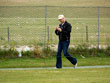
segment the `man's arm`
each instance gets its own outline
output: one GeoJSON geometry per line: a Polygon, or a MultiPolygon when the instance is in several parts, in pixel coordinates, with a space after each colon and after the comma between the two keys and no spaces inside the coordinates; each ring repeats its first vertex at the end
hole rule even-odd
{"type": "Polygon", "coordinates": [[[57,30],[55,30],[55,34],[58,35],[61,33],[57,30]]]}
{"type": "Polygon", "coordinates": [[[58,35],[59,35],[62,30],[61,28],[57,27],[56,28],[55,32],[57,36],[58,35]]]}

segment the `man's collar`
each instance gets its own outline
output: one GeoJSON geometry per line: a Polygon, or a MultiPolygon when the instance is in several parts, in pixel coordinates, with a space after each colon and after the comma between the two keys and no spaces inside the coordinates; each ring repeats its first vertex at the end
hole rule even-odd
{"type": "Polygon", "coordinates": [[[68,21],[63,22],[65,23],[61,23],[61,25],[63,25],[68,21]]]}

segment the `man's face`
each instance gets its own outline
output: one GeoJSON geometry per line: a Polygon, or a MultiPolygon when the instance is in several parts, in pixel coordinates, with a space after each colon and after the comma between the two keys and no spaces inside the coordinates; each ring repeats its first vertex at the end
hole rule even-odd
{"type": "Polygon", "coordinates": [[[65,21],[65,18],[63,18],[58,20],[62,23],[66,22],[65,21]]]}

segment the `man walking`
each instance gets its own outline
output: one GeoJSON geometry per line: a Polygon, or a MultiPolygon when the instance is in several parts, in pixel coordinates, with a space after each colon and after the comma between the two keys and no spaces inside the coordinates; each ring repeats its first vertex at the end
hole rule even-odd
{"type": "Polygon", "coordinates": [[[62,68],[62,62],[61,53],[63,49],[64,56],[74,65],[75,68],[77,65],[77,59],[72,57],[67,51],[68,51],[68,49],[70,42],[70,38],[71,28],[72,28],[71,24],[66,21],[64,15],[60,15],[59,14],[58,19],[61,23],[60,25],[59,23],[59,27],[56,27],[55,33],[57,33],[55,34],[59,36],[59,41],[57,53],[57,57],[56,68],[62,68]]]}

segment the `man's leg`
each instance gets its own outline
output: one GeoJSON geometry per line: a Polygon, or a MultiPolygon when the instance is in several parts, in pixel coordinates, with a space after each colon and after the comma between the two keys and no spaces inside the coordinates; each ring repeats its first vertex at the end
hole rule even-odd
{"type": "Polygon", "coordinates": [[[60,41],[58,45],[57,55],[56,58],[57,56],[56,68],[62,68],[62,60],[61,56],[62,48],[62,43],[60,41]]]}
{"type": "Polygon", "coordinates": [[[62,43],[64,44],[62,44],[63,48],[64,56],[74,65],[76,65],[77,61],[77,59],[73,57],[67,52],[68,50],[69,45],[70,41],[69,40],[62,43]]]}

